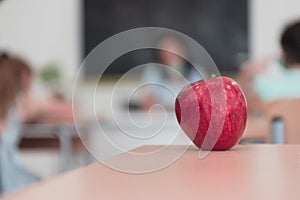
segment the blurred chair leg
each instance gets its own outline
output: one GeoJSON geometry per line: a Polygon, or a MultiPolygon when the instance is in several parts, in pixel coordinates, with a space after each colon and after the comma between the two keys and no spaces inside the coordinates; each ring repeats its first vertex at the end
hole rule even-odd
{"type": "Polygon", "coordinates": [[[67,127],[59,127],[57,131],[57,135],[59,139],[60,145],[60,161],[59,172],[64,172],[72,168],[72,135],[70,131],[67,127]]]}

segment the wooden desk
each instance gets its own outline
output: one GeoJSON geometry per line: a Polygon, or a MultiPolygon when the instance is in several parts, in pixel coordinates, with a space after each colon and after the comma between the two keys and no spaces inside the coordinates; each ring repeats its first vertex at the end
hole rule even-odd
{"type": "MultiPolygon", "coordinates": [[[[293,200],[300,200],[300,145],[265,145],[239,145],[230,151],[218,152],[212,152],[209,156],[202,160],[198,160],[198,150],[192,147],[176,162],[172,165],[157,172],[145,174],[128,174],[119,172],[106,167],[98,163],[65,174],[51,180],[34,185],[24,190],[3,198],[3,200],[9,200],[26,199],[35,200],[72,199],[72,200],[87,199],[169,199],[173,200],[179,199],[230,200],[261,199],[280,200],[284,199],[293,200]]],[[[169,151],[162,153],[159,159],[163,159],[177,151],[180,151],[183,146],[173,146],[169,151]]],[[[113,158],[117,160],[124,159],[124,156],[120,155],[113,158]]],[[[135,151],[143,151],[150,146],[145,146],[135,151]]],[[[140,163],[132,163],[137,165],[140,163]]]]}

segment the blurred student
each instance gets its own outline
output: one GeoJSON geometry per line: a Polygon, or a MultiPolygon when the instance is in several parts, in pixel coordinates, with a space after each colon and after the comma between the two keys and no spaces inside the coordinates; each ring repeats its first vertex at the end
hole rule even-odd
{"type": "Polygon", "coordinates": [[[19,141],[19,137],[21,129],[21,121],[18,108],[19,104],[18,100],[18,96],[20,93],[20,77],[16,76],[15,66],[17,65],[16,60],[9,59],[7,55],[1,55],[0,58],[0,127],[0,186],[1,192],[9,192],[23,187],[40,179],[31,173],[26,169],[22,165],[19,160],[17,152],[17,148],[19,141]]]}
{"type": "Polygon", "coordinates": [[[148,86],[144,94],[141,101],[143,110],[147,110],[154,104],[161,104],[167,107],[172,107],[176,96],[182,88],[184,86],[190,83],[201,79],[201,77],[197,71],[183,58],[177,54],[186,55],[186,51],[185,47],[180,40],[175,37],[171,36],[163,36],[160,40],[158,44],[159,49],[157,57],[158,62],[164,66],[152,65],[147,66],[143,72],[142,77],[142,82],[152,84],[148,86]],[[176,52],[176,54],[171,52],[176,52]]]}
{"type": "Polygon", "coordinates": [[[291,97],[299,97],[300,92],[298,87],[300,83],[299,68],[300,47],[299,46],[300,37],[299,22],[289,26],[283,31],[280,42],[281,42],[282,56],[279,58],[269,58],[258,61],[249,61],[242,66],[238,76],[238,80],[246,96],[248,104],[248,113],[251,115],[256,115],[262,112],[267,102],[277,99],[291,97]]]}
{"type": "Polygon", "coordinates": [[[6,55],[4,54],[0,56],[0,84],[0,92],[1,96],[0,101],[0,130],[4,130],[2,129],[7,126],[7,116],[11,108],[15,103],[15,101],[17,94],[19,90],[18,84],[15,78],[15,74],[12,66],[11,68],[7,61],[8,60],[6,55]]]}
{"type": "Polygon", "coordinates": [[[279,73],[274,74],[271,76],[265,73],[259,74],[254,77],[254,88],[258,93],[263,102],[267,102],[278,99],[300,97],[300,21],[287,27],[282,34],[280,42],[281,44],[283,62],[280,66],[284,66],[279,73]]]}
{"type": "Polygon", "coordinates": [[[22,121],[26,123],[56,123],[71,122],[73,119],[72,105],[71,101],[69,101],[55,97],[46,98],[42,98],[34,95],[31,89],[31,86],[34,74],[32,70],[27,63],[22,60],[18,58],[10,58],[16,63],[14,67],[15,67],[15,72],[17,77],[20,77],[20,93],[19,97],[20,107],[20,113],[22,121]]]}

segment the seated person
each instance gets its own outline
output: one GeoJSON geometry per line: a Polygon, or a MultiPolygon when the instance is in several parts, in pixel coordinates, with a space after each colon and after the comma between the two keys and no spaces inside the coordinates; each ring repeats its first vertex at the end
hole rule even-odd
{"type": "Polygon", "coordinates": [[[148,83],[152,84],[146,87],[145,86],[146,91],[142,97],[141,101],[143,110],[148,110],[152,105],[157,103],[165,106],[171,108],[175,102],[175,98],[182,88],[189,83],[202,79],[201,78],[200,74],[186,61],[178,55],[168,51],[177,52],[183,55],[186,55],[186,50],[180,40],[174,37],[170,36],[165,36],[160,39],[158,46],[161,49],[158,51],[157,60],[159,65],[148,65],[143,72],[142,77],[142,82],[146,84],[148,83]],[[160,50],[165,49],[167,50],[160,50]]]}
{"type": "Polygon", "coordinates": [[[19,109],[20,109],[21,120],[26,123],[53,123],[72,122],[73,120],[72,104],[71,101],[67,101],[61,98],[54,97],[46,98],[41,98],[33,94],[31,90],[31,85],[33,77],[33,72],[29,66],[25,62],[18,58],[12,58],[15,63],[14,68],[15,66],[15,71],[16,77],[20,77],[19,81],[20,87],[20,92],[18,101],[20,105],[19,109]]]}
{"type": "Polygon", "coordinates": [[[283,98],[296,97],[300,97],[300,44],[300,23],[298,22],[288,27],[283,33],[281,37],[282,57],[281,59],[275,58],[271,58],[258,61],[249,61],[242,66],[238,76],[238,81],[246,96],[248,109],[248,118],[247,127],[243,137],[249,139],[261,139],[265,140],[269,135],[269,125],[265,115],[264,114],[267,105],[270,101],[283,98]]]}
{"type": "Polygon", "coordinates": [[[246,96],[248,107],[248,114],[251,116],[261,116],[267,102],[280,98],[291,97],[297,97],[297,85],[299,85],[299,77],[297,72],[299,56],[299,48],[296,47],[299,42],[299,22],[287,28],[282,35],[281,41],[282,51],[282,58],[269,58],[258,61],[249,61],[244,64],[243,65],[238,75],[238,81],[246,96]]]}
{"type": "Polygon", "coordinates": [[[300,21],[287,27],[283,33],[281,37],[281,44],[283,60],[284,60],[283,68],[281,68],[280,73],[273,74],[265,73],[259,74],[255,76],[253,81],[255,90],[256,90],[263,102],[267,102],[278,99],[287,98],[300,97],[300,21]]]}
{"type": "Polygon", "coordinates": [[[19,116],[18,112],[18,107],[19,105],[17,97],[20,93],[20,89],[19,78],[15,73],[15,66],[17,63],[16,61],[9,58],[5,55],[0,56],[0,97],[1,95],[0,104],[0,192],[9,192],[23,187],[40,179],[28,171],[22,165],[17,155],[17,147],[19,142],[19,138],[21,126],[20,114],[19,116]]]}

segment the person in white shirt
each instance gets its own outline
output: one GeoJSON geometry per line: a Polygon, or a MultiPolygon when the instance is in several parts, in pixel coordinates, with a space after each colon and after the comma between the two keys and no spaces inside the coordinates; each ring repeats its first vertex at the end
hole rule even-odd
{"type": "Polygon", "coordinates": [[[158,50],[157,60],[159,64],[154,64],[146,66],[143,72],[141,82],[146,84],[150,83],[141,99],[141,105],[144,110],[148,110],[152,105],[156,104],[160,104],[166,107],[171,109],[174,105],[175,99],[177,95],[184,86],[188,84],[196,81],[202,79],[202,78],[195,68],[182,57],[176,54],[186,55],[187,52],[183,43],[178,39],[172,36],[163,36],[159,41],[158,46],[161,50],[158,50]],[[171,53],[172,52],[177,52],[177,54],[171,53]]]}

